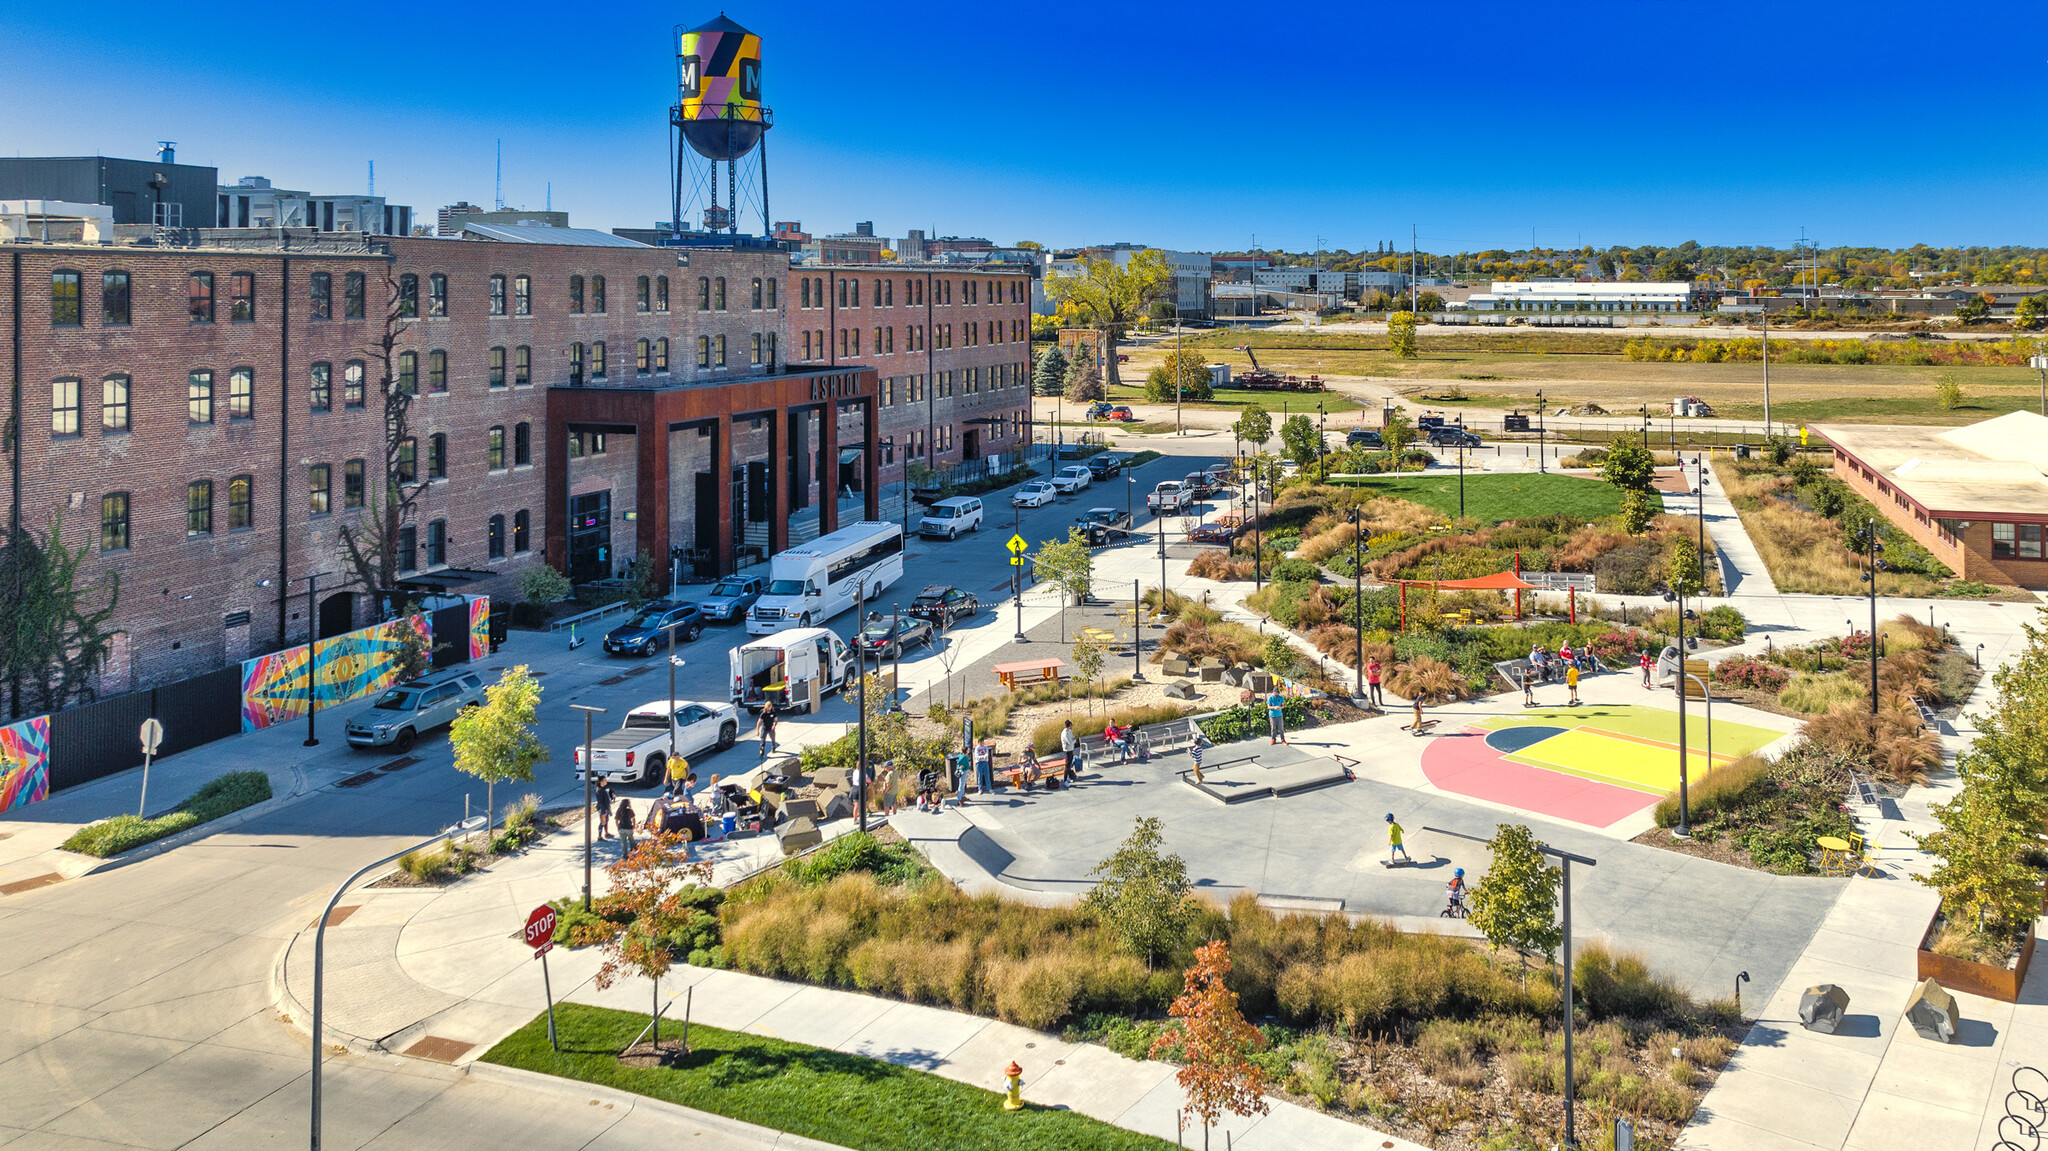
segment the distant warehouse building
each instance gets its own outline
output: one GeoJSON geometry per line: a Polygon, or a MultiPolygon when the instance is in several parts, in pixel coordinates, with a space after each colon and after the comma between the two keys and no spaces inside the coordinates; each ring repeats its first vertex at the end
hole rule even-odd
{"type": "Polygon", "coordinates": [[[1490,292],[1471,295],[1466,307],[1474,313],[1543,314],[1574,313],[1626,315],[1686,312],[1692,310],[1692,285],[1687,282],[1651,282],[1637,283],[1550,281],[1494,281],[1490,292]]]}
{"type": "Polygon", "coordinates": [[[1876,425],[1818,425],[1811,428],[1835,447],[1835,474],[1964,579],[2036,589],[2048,588],[2048,418],[2023,410],[1959,428],[1876,425]]]}

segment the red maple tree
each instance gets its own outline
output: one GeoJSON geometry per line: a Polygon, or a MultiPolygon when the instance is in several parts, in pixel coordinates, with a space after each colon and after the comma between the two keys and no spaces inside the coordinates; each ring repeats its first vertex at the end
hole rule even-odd
{"type": "Polygon", "coordinates": [[[655,1012],[653,1041],[658,1049],[659,979],[671,969],[674,959],[670,935],[688,925],[695,911],[679,894],[686,880],[709,885],[712,870],[709,863],[691,860],[686,853],[686,840],[678,834],[651,834],[643,837],[630,854],[607,867],[613,890],[604,898],[608,911],[629,911],[632,919],[601,943],[606,959],[595,979],[598,988],[606,989],[623,976],[636,973],[652,980],[655,1012]]]}
{"type": "Polygon", "coordinates": [[[1185,972],[1183,993],[1172,1004],[1170,1014],[1178,1023],[1157,1038],[1150,1052],[1155,1057],[1176,1046],[1182,1047],[1185,1061],[1176,1078],[1188,1098],[1189,1109],[1201,1118],[1205,1127],[1214,1126],[1225,1109],[1241,1116],[1267,1113],[1268,1105],[1262,1095],[1267,1085],[1266,1072],[1247,1057],[1264,1046],[1265,1037],[1242,1017],[1237,995],[1224,982],[1232,967],[1227,942],[1218,940],[1196,949],[1194,965],[1185,972]]]}

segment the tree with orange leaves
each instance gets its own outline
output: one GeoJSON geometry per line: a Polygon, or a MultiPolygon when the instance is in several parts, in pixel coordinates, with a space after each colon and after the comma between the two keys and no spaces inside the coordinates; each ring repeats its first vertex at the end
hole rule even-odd
{"type": "Polygon", "coordinates": [[[1201,1118],[1205,1129],[1215,1125],[1225,1108],[1242,1117],[1269,1111],[1263,1096],[1267,1083],[1265,1071],[1246,1056],[1266,1044],[1263,1035],[1243,1018],[1236,993],[1227,988],[1226,977],[1232,968],[1227,942],[1218,940],[1196,949],[1194,965],[1185,972],[1184,991],[1171,1006],[1170,1015],[1179,1022],[1158,1037],[1150,1052],[1154,1057],[1175,1046],[1183,1048],[1185,1063],[1176,1075],[1193,1112],[1201,1118]]]}
{"type": "Polygon", "coordinates": [[[659,979],[671,969],[674,959],[670,936],[688,926],[696,909],[680,895],[685,880],[709,885],[712,865],[689,859],[682,836],[671,833],[645,835],[629,855],[606,867],[613,888],[605,898],[608,909],[631,912],[631,920],[601,943],[606,959],[595,979],[599,989],[606,989],[623,976],[637,972],[653,981],[653,1047],[659,1052],[659,979]]]}

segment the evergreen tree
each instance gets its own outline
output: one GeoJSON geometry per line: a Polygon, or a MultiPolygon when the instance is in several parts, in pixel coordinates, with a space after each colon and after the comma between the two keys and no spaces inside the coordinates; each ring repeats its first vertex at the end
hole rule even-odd
{"type": "Polygon", "coordinates": [[[1034,370],[1033,383],[1034,394],[1042,396],[1054,396],[1062,393],[1068,369],[1068,360],[1059,347],[1055,345],[1047,348],[1040,357],[1034,370]]]}

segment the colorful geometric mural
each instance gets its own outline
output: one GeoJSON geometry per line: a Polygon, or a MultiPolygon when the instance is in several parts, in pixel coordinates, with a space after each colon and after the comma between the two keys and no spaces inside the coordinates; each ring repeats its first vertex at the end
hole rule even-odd
{"type": "Polygon", "coordinates": [[[48,758],[49,716],[44,716],[0,727],[0,812],[43,800],[48,794],[48,758]]]}
{"type": "Polygon", "coordinates": [[[469,605],[469,659],[480,660],[488,657],[490,640],[490,606],[488,596],[478,596],[471,599],[469,605]]]}
{"type": "MultiPolygon", "coordinates": [[[[313,685],[321,709],[369,696],[392,684],[398,676],[397,657],[401,627],[412,626],[431,643],[431,621],[422,614],[405,621],[392,621],[319,641],[313,685]]],[[[308,647],[301,645],[242,662],[242,728],[244,733],[305,716],[307,704],[306,670],[308,647]]]]}

